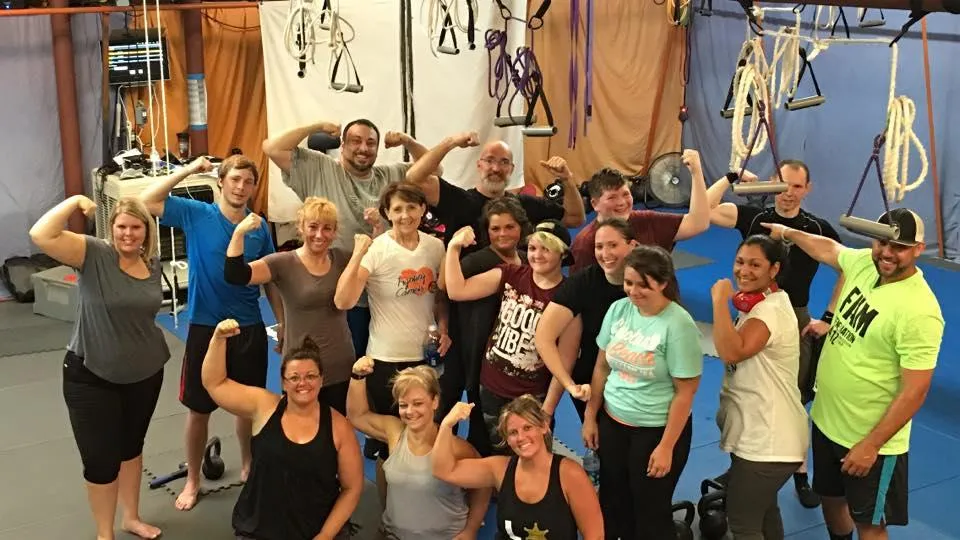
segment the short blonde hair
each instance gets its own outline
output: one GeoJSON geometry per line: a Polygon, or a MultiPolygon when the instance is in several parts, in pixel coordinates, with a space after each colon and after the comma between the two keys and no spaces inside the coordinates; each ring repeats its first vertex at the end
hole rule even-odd
{"type": "Polygon", "coordinates": [[[501,408],[497,427],[503,446],[507,446],[507,421],[511,415],[515,415],[532,424],[546,429],[547,431],[544,435],[544,442],[549,452],[553,450],[553,435],[550,429],[550,417],[543,410],[541,401],[530,394],[524,394],[514,399],[501,408]]]}
{"type": "Polygon", "coordinates": [[[391,382],[392,388],[392,396],[395,403],[399,403],[401,397],[413,388],[421,388],[427,392],[431,398],[439,396],[440,392],[439,377],[435,369],[426,365],[421,365],[413,367],[405,368],[394,375],[391,382]]]}
{"type": "Polygon", "coordinates": [[[302,232],[304,225],[307,221],[317,221],[321,223],[333,225],[336,229],[338,226],[338,211],[335,205],[327,199],[322,197],[310,196],[305,199],[303,204],[297,212],[298,231],[302,232]]]}
{"type": "Polygon", "coordinates": [[[158,255],[157,251],[158,247],[158,228],[155,218],[151,215],[143,202],[138,197],[124,197],[119,200],[114,207],[109,219],[109,223],[112,239],[112,229],[118,216],[122,214],[125,214],[137,219],[144,224],[146,231],[146,235],[141,250],[141,258],[148,264],[158,255]]]}
{"type": "Polygon", "coordinates": [[[548,232],[540,230],[534,232],[528,236],[527,241],[528,245],[531,239],[537,239],[540,244],[550,251],[556,253],[562,257],[564,256],[569,249],[560,238],[548,232]]]}

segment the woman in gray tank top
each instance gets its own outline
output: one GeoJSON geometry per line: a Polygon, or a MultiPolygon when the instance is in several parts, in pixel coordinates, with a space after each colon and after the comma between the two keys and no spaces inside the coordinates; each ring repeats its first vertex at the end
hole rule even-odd
{"type": "Polygon", "coordinates": [[[30,230],[31,239],[46,254],[76,271],[79,302],[74,330],[63,363],[63,394],[81,461],[98,538],[113,539],[117,501],[120,500],[122,529],[142,538],[158,538],[161,530],[140,520],[138,505],[126,506],[124,502],[137,501],[142,475],[142,450],[146,433],[157,403],[163,380],[163,369],[170,356],[166,341],[155,320],[162,303],[161,272],[157,256],[157,226],[140,200],[127,198],[118,201],[110,215],[111,241],[64,230],[68,218],[78,209],[91,218],[97,210],[96,204],[85,196],[71,196],[46,213],[30,230]]]}
{"type": "MultiPolygon", "coordinates": [[[[432,451],[439,427],[434,420],[439,404],[439,382],[435,369],[424,365],[407,368],[397,373],[392,382],[392,394],[399,407],[400,417],[377,414],[370,410],[365,379],[373,370],[373,360],[366,356],[354,363],[347,401],[348,418],[357,430],[388,445],[389,457],[382,465],[387,485],[386,506],[382,518],[381,537],[390,540],[442,540],[476,538],[489,503],[491,489],[467,490],[437,479],[433,474],[432,451]]],[[[465,440],[456,438],[454,450],[461,459],[479,457],[477,451],[465,440]]]]}

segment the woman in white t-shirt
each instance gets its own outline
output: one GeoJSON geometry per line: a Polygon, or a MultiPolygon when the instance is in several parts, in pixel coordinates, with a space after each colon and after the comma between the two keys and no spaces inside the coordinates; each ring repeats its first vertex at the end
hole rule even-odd
{"type": "Polygon", "coordinates": [[[797,381],[799,366],[799,340],[797,319],[787,293],[778,288],[776,279],[786,260],[784,245],[766,235],[753,235],[744,240],[738,248],[733,270],[738,292],[729,279],[719,280],[711,289],[713,304],[713,336],[718,355],[726,367],[717,419],[721,432],[720,448],[731,454],[731,466],[726,484],[726,510],[730,530],[738,540],[782,540],[784,533],[777,498],[779,490],[799,467],[807,453],[809,442],[807,414],[801,403],[797,381]],[[739,314],[734,322],[729,308],[731,301],[739,314]]]}
{"type": "MultiPolygon", "coordinates": [[[[445,311],[442,307],[443,295],[437,293],[441,288],[441,264],[445,252],[442,240],[418,230],[426,210],[426,197],[419,188],[411,184],[401,182],[388,185],[381,194],[379,210],[381,215],[391,223],[392,228],[372,240],[366,235],[357,233],[352,256],[338,282],[334,302],[338,309],[345,310],[354,307],[365,288],[369,301],[371,317],[366,355],[374,360],[374,368],[367,380],[373,412],[400,416],[391,394],[391,380],[398,371],[424,363],[423,343],[431,325],[437,325],[441,335],[440,354],[444,356],[450,345],[445,311]]],[[[371,440],[378,457],[378,468],[388,456],[387,445],[371,440]]]]}

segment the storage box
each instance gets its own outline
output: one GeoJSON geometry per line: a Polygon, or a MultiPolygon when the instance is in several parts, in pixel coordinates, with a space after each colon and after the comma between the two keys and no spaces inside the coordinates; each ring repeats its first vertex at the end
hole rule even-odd
{"type": "Polygon", "coordinates": [[[33,310],[35,314],[73,323],[77,317],[79,305],[79,294],[76,271],[68,266],[59,266],[33,274],[31,278],[35,294],[35,298],[33,310]]]}

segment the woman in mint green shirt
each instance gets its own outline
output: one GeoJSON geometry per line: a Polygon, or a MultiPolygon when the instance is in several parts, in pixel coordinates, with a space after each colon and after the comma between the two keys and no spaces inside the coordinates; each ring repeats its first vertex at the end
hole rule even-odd
{"type": "Polygon", "coordinates": [[[703,358],[699,331],[692,317],[678,303],[679,293],[671,256],[659,246],[640,245],[626,257],[623,288],[628,297],[615,301],[606,313],[597,341],[599,352],[591,384],[591,397],[586,409],[582,431],[586,447],[597,449],[600,459],[600,502],[608,537],[643,539],[672,538],[675,534],[671,507],[675,487],[689,455],[692,436],[691,406],[702,372],[703,358]]]}

